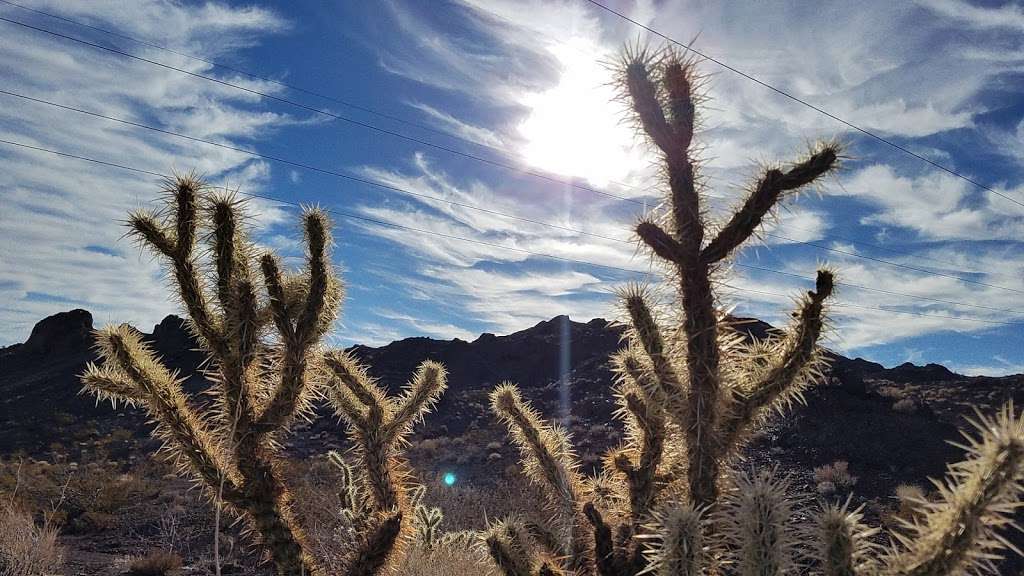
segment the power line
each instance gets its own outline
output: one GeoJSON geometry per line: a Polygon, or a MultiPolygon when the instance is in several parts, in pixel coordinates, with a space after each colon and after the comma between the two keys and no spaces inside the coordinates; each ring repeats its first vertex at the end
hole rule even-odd
{"type": "MultiPolygon", "coordinates": [[[[508,158],[514,158],[516,155],[507,150],[413,121],[366,106],[267,76],[173,49],[163,45],[106,28],[92,25],[70,18],[26,6],[7,0],[0,0],[0,3],[57,20],[143,45],[206,64],[210,66],[246,76],[250,78],[270,83],[301,93],[319,98],[394,122],[453,139],[494,152],[508,158]]],[[[609,182],[629,189],[640,190],[641,187],[616,181],[609,182]]]]}
{"type": "MultiPolygon", "coordinates": [[[[20,22],[0,17],[4,21],[134,59],[289,104],[387,134],[483,162],[518,171],[516,167],[500,163],[375,126],[282,98],[270,95],[207,76],[195,73],[104,46],[20,22]]],[[[3,3],[135,42],[255,78],[279,84],[288,88],[311,94],[387,118],[471,142],[453,135],[403,120],[323,94],[173,50],[160,45],[103,28],[81,23],[71,19],[23,6],[7,0],[0,0],[3,3]]],[[[1023,291],[966,279],[954,275],[934,272],[919,268],[843,251],[829,247],[789,238],[766,231],[766,235],[832,252],[855,256],[924,273],[952,278],[973,284],[1024,293],[1023,291]]],[[[469,205],[461,206],[514,219],[609,240],[628,242],[628,240],[618,239],[558,225],[541,223],[537,221],[469,205]]],[[[613,198],[639,204],[645,204],[637,200],[574,184],[536,172],[526,171],[528,174],[613,198]]],[[[156,130],[213,145],[220,144],[117,119],[107,118],[146,128],[156,130]]],[[[858,244],[862,244],[897,253],[910,254],[858,240],[839,238],[858,244]]],[[[371,182],[341,174],[333,174],[340,177],[354,179],[371,185],[389,187],[379,183],[371,182]]],[[[398,190],[406,193],[448,202],[455,205],[459,203],[402,190],[398,190]]],[[[282,159],[264,156],[268,159],[300,166],[300,164],[282,159]]],[[[252,154],[252,152],[228,146],[222,146],[229,149],[252,154]]],[[[924,257],[946,266],[953,266],[946,262],[924,257]]],[[[321,172],[334,173],[309,166],[306,168],[321,172]]]]}
{"type": "Polygon", "coordinates": [[[629,243],[629,240],[607,236],[557,224],[536,220],[449,199],[416,192],[403,188],[337,171],[250,150],[165,129],[104,114],[0,89],[0,94],[11,96],[29,101],[83,114],[204,144],[303,169],[421,198],[453,205],[502,217],[611,241],[629,243]]]}
{"type": "Polygon", "coordinates": [[[595,0],[584,0],[591,4],[647,31],[704,59],[712,62],[759,85],[828,117],[850,128],[930,165],[1022,207],[1024,203],[1013,198],[941,164],[932,160],[874,132],[857,125],[753,76],[722,61],[707,55],[688,45],[682,43],[595,0]]]}
{"type": "Polygon", "coordinates": [[[646,205],[643,201],[593,188],[555,177],[546,174],[466,152],[418,138],[319,108],[212,77],[139,56],[120,50],[15,20],[0,17],[2,21],[40,32],[139,61],[252,94],[274,101],[286,104],[314,113],[397,138],[514,172],[611,198],[641,205],[646,205]]]}
{"type": "MultiPolygon", "coordinates": [[[[495,248],[523,253],[542,258],[636,274],[647,274],[647,272],[533,251],[527,249],[495,243],[399,224],[331,208],[324,208],[327,212],[347,218],[408,231],[431,235],[495,248]]],[[[93,158],[59,151],[0,138],[0,143],[64,157],[167,179],[168,175],[148,170],[93,158]]],[[[970,317],[962,317],[919,313],[875,307],[846,304],[834,304],[834,306],[872,310],[892,313],[1003,325],[1012,325],[1018,322],[992,320],[970,317]]],[[[304,207],[301,203],[264,195],[238,191],[241,195],[300,208],[304,207]]],[[[730,286],[734,290],[752,293],[758,293],[782,297],[786,295],[730,286]]]]}
{"type": "MultiPolygon", "coordinates": [[[[578,229],[518,216],[465,203],[429,195],[336,171],[253,151],[168,130],[83,109],[0,89],[2,94],[49,106],[185,139],[312,171],[389,190],[507,218],[612,241],[632,244],[632,241],[588,232],[578,229]]],[[[916,271],[1015,292],[1024,292],[1016,289],[983,283],[875,258],[770,233],[765,234],[796,243],[804,244],[820,249],[848,255],[916,271]]],[[[968,303],[938,299],[925,296],[885,290],[853,284],[841,283],[847,287],[923,300],[1009,313],[1024,314],[1020,311],[990,307],[968,303]]],[[[814,279],[770,268],[736,262],[736,266],[804,279],[810,281],[814,279]]]]}

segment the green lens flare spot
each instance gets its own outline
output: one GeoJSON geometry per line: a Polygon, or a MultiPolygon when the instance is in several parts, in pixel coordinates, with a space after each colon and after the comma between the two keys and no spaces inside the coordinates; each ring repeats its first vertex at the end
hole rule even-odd
{"type": "Polygon", "coordinates": [[[451,472],[446,472],[443,477],[443,481],[446,486],[450,486],[454,485],[457,480],[457,478],[455,474],[451,472]]]}

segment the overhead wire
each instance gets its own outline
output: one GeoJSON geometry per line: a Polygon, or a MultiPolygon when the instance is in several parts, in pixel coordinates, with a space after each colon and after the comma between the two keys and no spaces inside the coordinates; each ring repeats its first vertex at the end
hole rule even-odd
{"type": "Polygon", "coordinates": [[[955,170],[932,160],[872,131],[858,125],[762,80],[752,75],[677,40],[626,15],[596,0],[583,0],[630,23],[666,41],[698,56],[780,95],[817,112],[873,139],[971,184],[1022,207],[1024,203],[1008,195],[1002,193],[955,170]]]}
{"type": "MultiPolygon", "coordinates": [[[[413,227],[353,213],[333,208],[323,208],[328,212],[346,218],[418,233],[432,235],[447,239],[467,242],[494,248],[528,254],[536,257],[601,268],[634,274],[648,274],[644,271],[637,270],[545,253],[508,245],[484,241],[422,228],[413,227]]],[[[154,171],[33,145],[0,138],[0,143],[35,151],[144,174],[166,179],[171,176],[154,171]]],[[[993,320],[973,317],[929,314],[867,306],[837,303],[834,307],[874,310],[883,312],[990,324],[1013,325],[1018,322],[993,320]]],[[[239,191],[239,195],[302,208],[302,203],[261,194],[239,191]]],[[[759,293],[781,297],[785,295],[726,285],[735,290],[752,293],[759,293]]]]}
{"type": "MultiPolygon", "coordinates": [[[[238,147],[104,114],[0,89],[0,94],[19,98],[28,101],[107,120],[225,149],[311,171],[324,174],[434,201],[449,204],[498,216],[583,235],[592,236],[615,242],[633,244],[633,241],[589,232],[548,222],[518,216],[465,203],[425,194],[364,178],[238,147]]],[[[1019,314],[1024,314],[1024,311],[1013,310],[935,298],[928,296],[904,293],[848,283],[839,283],[851,288],[954,305],[1019,314]]],[[[809,281],[814,279],[772,268],[736,262],[735,266],[803,279],[809,281]]],[[[925,273],[933,273],[926,270],[901,265],[819,245],[823,249],[864,258],[925,273]]],[[[1021,292],[1011,288],[976,282],[983,285],[1015,292],[1021,292]]],[[[807,243],[782,236],[774,235],[793,242],[807,243]]],[[[936,274],[966,281],[953,275],[936,274]]]]}
{"type": "Polygon", "coordinates": [[[86,46],[211,82],[320,115],[410,142],[511,171],[572,188],[640,205],[645,205],[644,201],[594,188],[552,176],[528,168],[520,167],[460,150],[378,126],[374,124],[336,113],[221,79],[191,71],[114,48],[37,26],[0,16],[0,21],[12,24],[67,40],[86,46]]]}
{"type": "MultiPolygon", "coordinates": [[[[500,163],[416,138],[358,121],[286,99],[247,88],[215,78],[185,70],[159,62],[137,56],[129,53],[28,24],[0,17],[0,21],[4,21],[134,59],[261,96],[267,98],[296,106],[377,131],[472,159],[497,165],[510,170],[519,171],[516,167],[500,163]]],[[[0,0],[2,3],[125,39],[252,77],[273,82],[285,87],[349,105],[344,101],[324,94],[270,79],[266,77],[184,53],[150,42],[103,28],[82,23],[72,19],[26,7],[8,0],[0,0]]],[[[820,250],[866,259],[894,267],[906,269],[922,273],[955,279],[966,283],[1000,289],[1020,293],[1024,291],[970,279],[943,272],[935,271],[843,250],[806,241],[798,240],[774,233],[766,231],[765,236],[778,238],[788,242],[810,246],[820,250]]],[[[629,242],[623,240],[559,225],[547,224],[530,219],[502,213],[479,207],[461,204],[464,207],[536,224],[546,225],[556,228],[602,239],[629,242]]],[[[642,201],[575,184],[558,179],[552,180],[612,198],[645,205],[642,201]]],[[[860,241],[835,236],[840,239],[918,258],[918,256],[860,241]]],[[[551,177],[535,171],[525,171],[530,175],[551,180],[551,177]]],[[[350,178],[372,185],[383,186],[379,184],[340,174],[334,174],[341,177],[350,178]]],[[[931,258],[924,258],[950,268],[951,264],[931,258]]],[[[365,110],[383,117],[397,119],[367,108],[365,110]]],[[[297,165],[295,162],[268,157],[266,158],[297,165]]],[[[414,195],[430,197],[405,190],[398,190],[414,195]]],[[[434,131],[460,139],[460,137],[441,131],[434,131]]],[[[226,146],[231,149],[248,153],[253,152],[226,146]]],[[[402,121],[408,125],[420,126],[414,122],[402,121]]],[[[196,139],[209,144],[218,145],[217,143],[196,139]]],[[[960,271],[969,274],[977,274],[980,272],[960,271]]],[[[307,168],[323,172],[324,170],[313,167],[307,168]]],[[[459,202],[447,201],[459,206],[459,202]]],[[[141,127],[155,129],[150,127],[134,124],[141,127]]],[[[175,134],[186,138],[192,137],[175,134]]]]}
{"type": "MultiPolygon", "coordinates": [[[[513,159],[515,154],[505,149],[456,134],[364,105],[268,76],[178,50],[134,36],[106,28],[85,23],[74,19],[31,7],[8,0],[0,0],[0,3],[16,8],[98,32],[199,62],[227,71],[246,76],[252,79],[270,83],[293,91],[322,99],[374,116],[482,148],[513,159]]],[[[609,183],[633,190],[642,190],[639,186],[612,180],[609,183]]]]}

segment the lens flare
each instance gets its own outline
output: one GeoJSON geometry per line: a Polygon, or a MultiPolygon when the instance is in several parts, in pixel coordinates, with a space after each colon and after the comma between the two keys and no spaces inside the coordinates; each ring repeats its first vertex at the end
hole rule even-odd
{"type": "Polygon", "coordinates": [[[457,480],[457,478],[455,474],[451,472],[448,472],[443,475],[443,481],[446,486],[450,486],[454,485],[457,480]]]}

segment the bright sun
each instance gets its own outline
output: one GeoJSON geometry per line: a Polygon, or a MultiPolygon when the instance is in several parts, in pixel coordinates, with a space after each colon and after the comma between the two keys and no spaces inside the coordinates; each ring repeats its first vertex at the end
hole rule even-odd
{"type": "Polygon", "coordinates": [[[625,179],[630,173],[643,167],[645,163],[640,147],[634,145],[634,132],[623,119],[621,106],[614,102],[615,90],[610,84],[610,71],[598,61],[608,59],[608,52],[592,41],[578,37],[548,48],[561,64],[562,72],[558,84],[547,91],[525,95],[522,101],[531,111],[518,130],[527,142],[521,152],[526,162],[533,166],[558,174],[583,178],[598,186],[625,179]]]}

